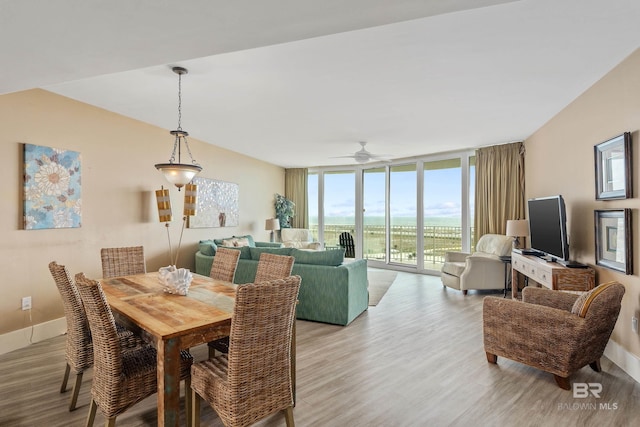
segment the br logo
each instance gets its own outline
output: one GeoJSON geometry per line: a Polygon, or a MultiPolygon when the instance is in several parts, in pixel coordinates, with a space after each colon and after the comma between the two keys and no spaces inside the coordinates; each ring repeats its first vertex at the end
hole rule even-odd
{"type": "Polygon", "coordinates": [[[591,395],[596,398],[600,398],[600,394],[602,391],[602,384],[598,383],[582,383],[574,382],[572,386],[573,394],[573,398],[586,398],[591,395]]]}

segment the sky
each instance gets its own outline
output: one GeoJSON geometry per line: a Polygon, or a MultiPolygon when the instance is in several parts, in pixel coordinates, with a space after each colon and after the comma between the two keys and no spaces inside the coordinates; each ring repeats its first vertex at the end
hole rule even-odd
{"type": "MultiPolygon", "coordinates": [[[[461,175],[460,168],[425,170],[425,192],[424,209],[425,217],[438,217],[459,218],[461,214],[461,175]]],[[[353,217],[355,213],[355,172],[341,174],[325,173],[325,217],[353,217]]],[[[397,217],[416,218],[417,197],[416,172],[391,172],[391,195],[390,205],[392,218],[397,217]]],[[[364,179],[364,207],[366,216],[384,216],[384,172],[377,173],[367,172],[364,179]]],[[[313,217],[317,209],[317,175],[311,175],[309,183],[309,215],[313,217]]],[[[471,178],[471,188],[474,187],[474,175],[472,171],[471,178]]]]}

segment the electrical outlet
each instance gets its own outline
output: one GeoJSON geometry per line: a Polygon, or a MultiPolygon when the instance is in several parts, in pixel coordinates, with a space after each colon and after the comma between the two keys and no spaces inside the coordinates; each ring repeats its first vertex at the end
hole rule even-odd
{"type": "Polygon", "coordinates": [[[633,332],[638,333],[638,318],[634,316],[633,318],[632,316],[632,328],[633,332]]]}
{"type": "Polygon", "coordinates": [[[22,310],[30,310],[32,307],[32,303],[31,296],[27,296],[22,298],[22,310]]]}

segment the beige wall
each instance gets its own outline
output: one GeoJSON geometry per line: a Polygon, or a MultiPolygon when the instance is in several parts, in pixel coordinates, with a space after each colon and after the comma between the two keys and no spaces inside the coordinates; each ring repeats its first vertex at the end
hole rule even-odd
{"type": "MultiPolygon", "coordinates": [[[[153,271],[169,263],[166,228],[158,221],[154,190],[170,186],[154,167],[155,163],[166,162],[170,155],[174,140],[167,130],[152,126],[41,90],[32,90],[0,96],[0,142],[4,163],[0,171],[0,237],[0,256],[2,271],[0,282],[0,335],[64,317],[59,295],[47,267],[52,259],[66,265],[72,274],[82,271],[90,277],[101,278],[100,247],[144,245],[147,259],[147,269],[153,271]],[[22,170],[21,156],[22,142],[77,151],[82,155],[82,227],[77,229],[21,230],[22,170]],[[20,309],[22,296],[32,296],[33,306],[31,317],[20,309]]],[[[269,234],[264,229],[264,219],[274,216],[274,193],[284,191],[284,169],[191,139],[190,145],[195,158],[204,167],[199,176],[238,183],[240,188],[240,223],[238,227],[185,229],[179,265],[193,269],[193,257],[200,239],[251,233],[259,241],[269,240],[269,234]]],[[[170,228],[174,246],[179,238],[183,194],[174,187],[170,190],[175,218],[170,228]]]]}
{"type": "Polygon", "coordinates": [[[563,194],[567,205],[568,225],[571,257],[590,265],[595,265],[594,232],[594,210],[605,209],[631,208],[633,217],[634,261],[634,275],[627,275],[604,268],[596,267],[598,283],[615,280],[624,284],[626,291],[619,319],[611,339],[634,355],[640,358],[640,337],[631,328],[632,315],[638,316],[640,306],[640,241],[638,220],[640,163],[640,49],[633,54],[526,140],[526,198],[563,194]],[[634,175],[633,179],[634,195],[633,199],[610,201],[595,201],[594,154],[594,145],[627,131],[632,133],[634,175]]]}

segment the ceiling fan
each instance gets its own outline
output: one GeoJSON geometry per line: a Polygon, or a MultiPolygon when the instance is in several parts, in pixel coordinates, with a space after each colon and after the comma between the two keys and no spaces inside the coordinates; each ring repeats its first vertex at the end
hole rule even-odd
{"type": "Polygon", "coordinates": [[[362,148],[354,153],[353,155],[345,156],[338,156],[333,158],[353,158],[356,162],[361,163],[366,163],[373,160],[386,161],[390,161],[386,158],[389,155],[376,155],[368,151],[365,147],[368,142],[362,141],[359,142],[362,148]]]}

